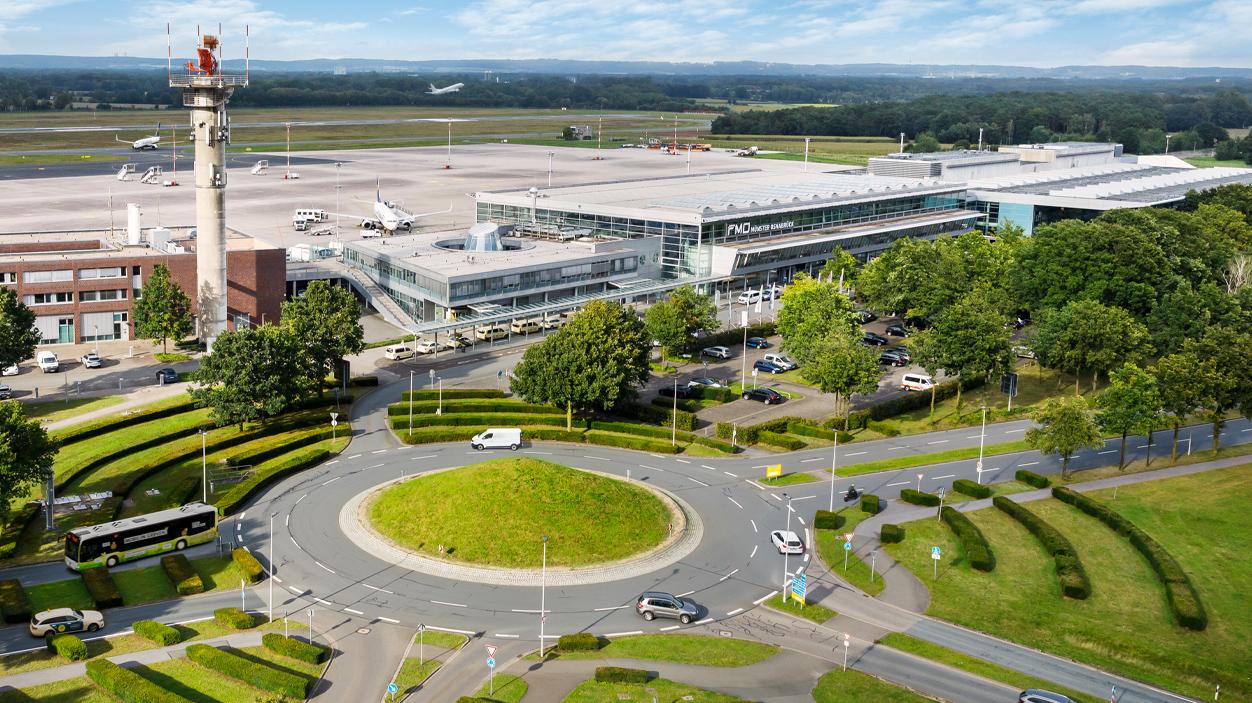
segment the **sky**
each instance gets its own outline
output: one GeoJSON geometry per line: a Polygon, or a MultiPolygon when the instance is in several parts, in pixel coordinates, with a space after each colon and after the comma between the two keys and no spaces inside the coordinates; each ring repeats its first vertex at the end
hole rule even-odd
{"type": "Polygon", "coordinates": [[[1252,67],[1252,43],[1245,40],[1252,25],[1252,0],[761,0],[441,0],[357,0],[227,0],[188,2],[165,0],[0,0],[0,54],[36,54],[164,56],[166,21],[172,25],[176,45],[189,55],[197,23],[206,28],[222,24],[227,59],[240,55],[244,23],[251,27],[253,58],[279,60],[321,58],[433,59],[476,58],[511,59],[538,58],[699,62],[746,60],[787,63],[993,64],[1044,67],[1066,65],[1141,65],[1252,67]]]}

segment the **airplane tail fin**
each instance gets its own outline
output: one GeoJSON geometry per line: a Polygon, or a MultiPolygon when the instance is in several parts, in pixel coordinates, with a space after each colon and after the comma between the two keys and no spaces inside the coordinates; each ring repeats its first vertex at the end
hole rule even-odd
{"type": "Polygon", "coordinates": [[[437,89],[432,82],[431,84],[429,84],[430,89],[432,92],[437,91],[437,89]]]}

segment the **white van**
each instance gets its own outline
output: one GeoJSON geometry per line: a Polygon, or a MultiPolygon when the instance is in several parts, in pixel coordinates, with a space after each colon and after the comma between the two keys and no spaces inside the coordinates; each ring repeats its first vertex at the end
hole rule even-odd
{"type": "Polygon", "coordinates": [[[786,370],[792,370],[798,368],[798,364],[792,360],[787,356],[783,354],[771,354],[763,355],[763,360],[786,370]]]}
{"type": "Polygon", "coordinates": [[[539,319],[529,319],[525,320],[516,320],[511,323],[511,331],[515,334],[524,334],[537,332],[541,330],[541,323],[539,319]]]}
{"type": "Polygon", "coordinates": [[[907,373],[902,376],[901,385],[902,390],[923,391],[928,391],[936,385],[932,378],[928,375],[915,373],[907,373]]]}
{"type": "Polygon", "coordinates": [[[515,452],[521,445],[521,430],[517,428],[490,428],[476,435],[471,440],[471,447],[476,450],[480,450],[495,448],[507,448],[515,452]]]}
{"type": "Polygon", "coordinates": [[[57,356],[54,352],[48,351],[40,351],[37,355],[36,360],[39,367],[44,373],[53,373],[59,371],[59,361],[57,356]]]}
{"type": "Polygon", "coordinates": [[[293,224],[297,223],[301,221],[308,222],[323,222],[329,220],[329,215],[324,209],[296,209],[293,215],[293,224]]]}
{"type": "Polygon", "coordinates": [[[407,359],[413,357],[415,353],[413,347],[406,344],[397,344],[386,348],[384,354],[385,358],[392,361],[407,359]]]}
{"type": "Polygon", "coordinates": [[[761,290],[757,289],[745,291],[738,296],[737,303],[743,305],[754,304],[762,300],[761,290]]]}

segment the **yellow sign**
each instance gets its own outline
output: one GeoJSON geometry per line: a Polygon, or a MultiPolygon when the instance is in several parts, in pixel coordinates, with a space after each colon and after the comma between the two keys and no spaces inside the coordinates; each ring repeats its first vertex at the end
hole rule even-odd
{"type": "Polygon", "coordinates": [[[775,464],[773,465],[769,465],[765,468],[767,472],[766,475],[767,478],[774,478],[782,476],[782,468],[781,464],[775,464]]]}

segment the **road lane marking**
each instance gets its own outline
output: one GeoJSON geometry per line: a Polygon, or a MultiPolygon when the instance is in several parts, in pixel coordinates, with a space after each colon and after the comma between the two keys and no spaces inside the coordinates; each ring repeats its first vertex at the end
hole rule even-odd
{"type": "Polygon", "coordinates": [[[754,520],[750,519],[750,523],[751,523],[754,530],[754,532],[759,532],[759,531],[756,524],[754,520]]]}
{"type": "Polygon", "coordinates": [[[907,449],[909,447],[900,446],[896,446],[898,447],[890,447],[889,446],[888,451],[894,451],[907,449]]]}
{"type": "Polygon", "coordinates": [[[353,609],[345,607],[343,610],[345,612],[360,616],[362,616],[365,614],[363,612],[353,609]]]}
{"type": "Polygon", "coordinates": [[[685,478],[687,478],[691,481],[702,486],[708,487],[710,484],[705,483],[694,478],[689,476],[685,478]]]}
{"type": "Polygon", "coordinates": [[[312,598],[318,602],[327,606],[331,606],[335,605],[331,602],[317,597],[312,598]]]}
{"type": "Polygon", "coordinates": [[[373,586],[369,584],[363,584],[362,585],[367,588],[377,591],[394,595],[394,592],[384,589],[373,586]]]}
{"type": "Polygon", "coordinates": [[[768,465],[756,465],[751,467],[751,468],[756,469],[761,469],[768,468],[768,465]]]}
{"type": "Polygon", "coordinates": [[[521,636],[515,634],[495,633],[493,636],[498,638],[517,639],[521,636]]]}
{"type": "Polygon", "coordinates": [[[747,483],[758,489],[763,491],[766,490],[764,487],[757,483],[749,479],[747,483]]]}
{"type": "Polygon", "coordinates": [[[242,547],[245,551],[246,552],[250,553],[250,549],[245,545],[246,546],[242,546],[242,547]]]}
{"type": "Polygon", "coordinates": [[[749,559],[753,558],[755,555],[759,547],[759,545],[754,545],[751,553],[750,554],[749,559]]]}
{"type": "Polygon", "coordinates": [[[583,458],[605,461],[609,461],[609,459],[601,457],[589,455],[583,455],[583,458]]]}
{"type": "Polygon", "coordinates": [[[799,462],[801,463],[805,463],[822,460],[822,457],[814,457],[816,458],[804,459],[799,462]]]}
{"type": "Polygon", "coordinates": [[[299,498],[293,506],[298,506],[300,502],[304,500],[307,496],[308,494],[306,493],[299,498]]]}
{"type": "Polygon", "coordinates": [[[650,470],[661,472],[662,472],[663,474],[664,470],[658,468],[645,465],[639,465],[640,467],[645,469],[650,470]]]}
{"type": "Polygon", "coordinates": [[[732,571],[719,579],[719,582],[724,581],[730,578],[740,570],[737,568],[732,571]]]}
{"type": "Polygon", "coordinates": [[[321,485],[324,486],[337,480],[343,476],[339,476],[328,480],[322,483],[321,485]]]}
{"type": "Polygon", "coordinates": [[[805,525],[806,524],[802,516],[797,516],[797,518],[801,524],[801,525],[805,525]]]}
{"type": "Polygon", "coordinates": [[[815,494],[814,495],[806,496],[796,497],[792,498],[792,501],[799,501],[803,500],[816,498],[815,494]]]}
{"type": "Polygon", "coordinates": [[[298,588],[294,586],[287,586],[288,590],[298,595],[306,592],[302,589],[298,588]]]}
{"type": "Polygon", "coordinates": [[[281,579],[279,577],[275,576],[271,576],[275,582],[279,583],[279,584],[283,583],[281,579]]]}
{"type": "MultiPolygon", "coordinates": [[[[520,613],[533,614],[540,614],[541,611],[537,609],[514,609],[510,612],[520,613]]],[[[548,613],[553,612],[550,610],[545,611],[548,613]]]]}
{"type": "Polygon", "coordinates": [[[317,561],[315,559],[314,563],[318,566],[330,573],[335,574],[336,572],[317,561]]]}
{"type": "Polygon", "coordinates": [[[631,606],[629,605],[621,605],[617,606],[598,608],[593,609],[594,612],[602,612],[628,608],[631,606]]]}
{"type": "Polygon", "coordinates": [[[326,463],[327,466],[335,464],[339,462],[339,460],[337,459],[326,463]]]}
{"type": "Polygon", "coordinates": [[[762,597],[754,601],[753,600],[753,605],[759,605],[766,600],[772,597],[779,592],[775,590],[762,597]]]}
{"type": "Polygon", "coordinates": [[[1026,431],[1027,428],[1020,428],[1018,429],[1008,430],[1004,432],[1004,434],[1008,434],[1022,432],[1026,431]]]}
{"type": "Polygon", "coordinates": [[[741,607],[734,610],[728,612],[726,616],[733,616],[743,612],[744,608],[741,607]]]}
{"type": "Polygon", "coordinates": [[[422,455],[424,456],[414,457],[411,459],[415,460],[419,460],[433,458],[435,458],[439,455],[422,455]]]}
{"type": "Polygon", "coordinates": [[[933,477],[932,480],[940,480],[948,478],[952,478],[956,475],[954,474],[948,474],[950,475],[946,475],[935,477],[933,477]]]}
{"type": "Polygon", "coordinates": [[[382,450],[375,450],[370,453],[374,454],[379,454],[384,453],[389,450],[385,449],[380,449],[382,450]]]}
{"type": "Polygon", "coordinates": [[[295,536],[290,536],[291,542],[295,545],[298,550],[303,551],[299,544],[294,537],[295,536]]]}
{"type": "Polygon", "coordinates": [[[476,632],[436,626],[430,625],[426,625],[427,629],[445,632],[460,634],[471,636],[477,634],[476,632]]]}
{"type": "Polygon", "coordinates": [[[912,482],[908,481],[903,482],[899,482],[886,484],[887,487],[892,487],[904,485],[911,485],[912,482]]]}
{"type": "Polygon", "coordinates": [[[680,463],[689,464],[692,462],[686,460],[680,459],[676,459],[674,460],[680,463]]]}
{"type": "Polygon", "coordinates": [[[1107,451],[1102,451],[1096,453],[1099,455],[1101,455],[1115,453],[1119,450],[1105,450],[1107,451]]]}
{"type": "Polygon", "coordinates": [[[290,525],[289,524],[290,514],[286,514],[284,518],[284,525],[285,527],[290,525]]]}
{"type": "Polygon", "coordinates": [[[382,616],[377,617],[379,620],[393,624],[399,624],[399,621],[397,620],[382,616]]]}
{"type": "Polygon", "coordinates": [[[736,505],[738,508],[743,509],[743,506],[734,499],[728,496],[727,495],[728,500],[736,505]]]}
{"type": "Polygon", "coordinates": [[[982,437],[982,435],[975,435],[971,436],[967,436],[966,439],[977,439],[982,437]]]}
{"type": "Polygon", "coordinates": [[[927,444],[930,445],[945,443],[949,442],[951,440],[937,440],[928,442],[927,444]]]}
{"type": "Polygon", "coordinates": [[[714,618],[708,618],[698,621],[697,621],[693,624],[699,625],[706,624],[714,622],[714,618]]]}
{"type": "Polygon", "coordinates": [[[349,460],[355,459],[361,456],[363,456],[359,453],[348,457],[346,458],[349,460]]]}
{"type": "MultiPolygon", "coordinates": [[[[445,606],[465,608],[469,606],[463,604],[431,600],[430,602],[434,604],[445,605],[445,606]]],[[[438,629],[437,627],[433,629],[438,629]]]]}
{"type": "Polygon", "coordinates": [[[771,492],[770,496],[777,500],[781,501],[782,500],[780,496],[776,494],[771,492]]]}
{"type": "Polygon", "coordinates": [[[712,471],[717,471],[716,467],[712,467],[707,465],[701,465],[701,467],[712,471]]]}
{"type": "MultiPolygon", "coordinates": [[[[675,630],[679,628],[679,625],[674,625],[672,626],[663,627],[658,631],[665,632],[675,630]]],[[[45,649],[45,647],[38,647],[37,649],[45,649]]],[[[34,651],[32,650],[23,650],[26,651],[34,651]]]]}
{"type": "Polygon", "coordinates": [[[678,595],[677,597],[684,597],[692,594],[696,591],[692,590],[678,595]]]}
{"type": "Polygon", "coordinates": [[[1041,462],[1035,461],[1031,462],[1027,462],[1018,465],[1021,466],[1033,466],[1038,464],[1041,462]]]}
{"type": "Polygon", "coordinates": [[[641,631],[628,631],[626,632],[608,633],[603,636],[609,638],[627,636],[640,635],[644,633],[641,631]]]}
{"type": "Polygon", "coordinates": [[[728,471],[723,471],[724,474],[733,478],[737,478],[739,477],[735,474],[728,471]]]}
{"type": "Polygon", "coordinates": [[[845,457],[857,456],[866,454],[869,452],[863,451],[859,451],[861,452],[856,452],[845,454],[845,457]]]}

